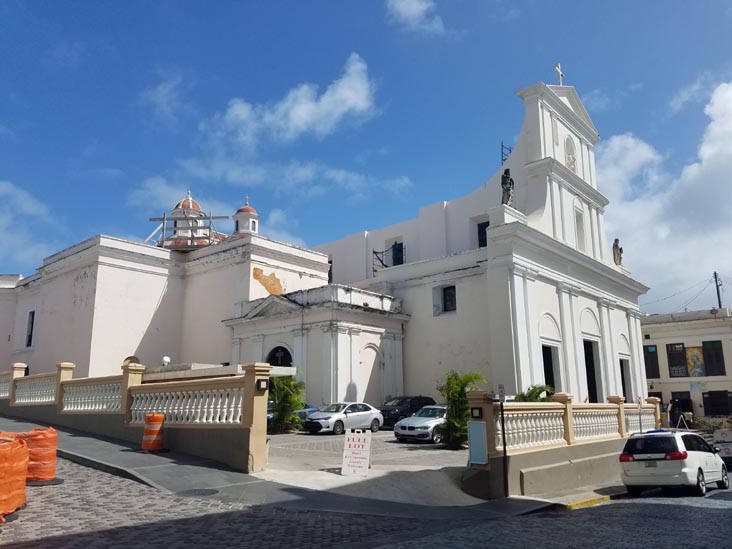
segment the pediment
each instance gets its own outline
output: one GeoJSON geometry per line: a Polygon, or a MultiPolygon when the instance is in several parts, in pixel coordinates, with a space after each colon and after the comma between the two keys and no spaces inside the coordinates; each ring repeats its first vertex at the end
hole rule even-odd
{"type": "Polygon", "coordinates": [[[564,104],[596,133],[598,133],[596,128],[573,86],[564,86],[548,85],[547,88],[554,92],[564,104]]]}
{"type": "Polygon", "coordinates": [[[300,311],[301,307],[297,304],[281,296],[273,295],[263,299],[258,303],[254,305],[250,311],[245,314],[243,318],[250,320],[257,318],[263,318],[285,314],[300,311]]]}

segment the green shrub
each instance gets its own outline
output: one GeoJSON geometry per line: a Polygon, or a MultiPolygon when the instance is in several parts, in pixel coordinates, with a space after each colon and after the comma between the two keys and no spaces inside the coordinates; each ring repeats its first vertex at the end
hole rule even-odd
{"type": "Polygon", "coordinates": [[[483,376],[475,371],[464,374],[451,370],[447,375],[443,383],[436,387],[444,399],[447,407],[445,423],[437,427],[443,438],[443,442],[448,449],[461,449],[468,439],[467,430],[467,423],[469,419],[469,408],[467,392],[473,388],[477,382],[485,382],[483,376]]]}
{"type": "Polygon", "coordinates": [[[551,401],[551,396],[554,392],[554,388],[548,385],[531,385],[525,392],[521,392],[515,395],[515,401],[522,402],[544,402],[551,401]]]}
{"type": "Polygon", "coordinates": [[[283,433],[291,431],[297,428],[300,424],[300,419],[294,412],[304,407],[304,400],[305,384],[293,376],[280,376],[282,377],[270,378],[269,398],[274,404],[273,417],[268,426],[268,430],[272,433],[283,433]]]}

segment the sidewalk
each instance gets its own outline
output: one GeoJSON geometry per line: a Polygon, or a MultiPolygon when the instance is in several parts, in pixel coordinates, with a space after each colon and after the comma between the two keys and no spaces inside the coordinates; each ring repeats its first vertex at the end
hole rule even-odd
{"type": "MultiPolygon", "coordinates": [[[[206,459],[175,452],[157,453],[153,454],[140,451],[138,446],[122,441],[94,436],[64,428],[58,429],[58,455],[62,458],[115,475],[141,482],[166,493],[184,496],[208,496],[220,500],[254,506],[268,505],[286,508],[376,515],[460,520],[494,520],[558,507],[573,508],[599,503],[624,490],[610,487],[589,487],[581,492],[572,492],[536,498],[516,497],[482,502],[474,505],[448,506],[424,505],[424,495],[406,485],[403,490],[414,493],[409,503],[378,500],[378,491],[367,484],[377,479],[365,479],[361,492],[356,487],[347,494],[333,493],[314,477],[303,486],[301,478],[300,486],[267,480],[232,470],[219,463],[206,459]]],[[[0,431],[26,431],[43,425],[0,416],[0,431]]],[[[263,477],[286,479],[287,475],[262,474],[263,477]]]]}

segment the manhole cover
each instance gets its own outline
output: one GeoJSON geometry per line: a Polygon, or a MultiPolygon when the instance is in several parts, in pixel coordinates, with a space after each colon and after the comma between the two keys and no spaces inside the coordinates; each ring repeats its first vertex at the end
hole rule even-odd
{"type": "Polygon", "coordinates": [[[55,478],[50,480],[36,481],[26,481],[26,486],[46,486],[64,484],[64,479],[59,478],[55,478]]]}
{"type": "Polygon", "coordinates": [[[180,496],[191,497],[200,497],[211,496],[219,493],[219,491],[214,489],[189,489],[191,490],[186,490],[178,492],[174,495],[180,496]]]}

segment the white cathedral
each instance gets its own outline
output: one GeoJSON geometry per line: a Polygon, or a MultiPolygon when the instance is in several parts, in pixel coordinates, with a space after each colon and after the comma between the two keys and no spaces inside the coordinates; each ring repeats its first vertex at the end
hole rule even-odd
{"type": "Polygon", "coordinates": [[[62,360],[76,363],[75,377],[118,375],[124,358],[134,354],[143,364],[157,365],[165,354],[175,363],[242,364],[258,361],[295,366],[305,384],[307,401],[318,406],[338,400],[362,400],[378,406],[388,397],[404,394],[437,394],[436,386],[449,370],[480,372],[494,390],[502,383],[509,394],[543,383],[574,395],[576,402],[604,402],[609,395],[624,395],[628,401],[647,394],[637,298],[649,289],[633,279],[608,244],[603,219],[608,200],[598,190],[593,150],[599,136],[573,87],[539,83],[517,92],[527,110],[519,139],[500,170],[470,195],[421,207],[417,218],[387,227],[362,232],[308,250],[261,236],[257,211],[247,203],[234,214],[234,234],[220,234],[190,194],[160,219],[162,232],[155,246],[99,235],[49,256],[33,276],[0,275],[0,370],[7,370],[14,361],[28,363],[31,373],[51,372],[62,360]]]}

